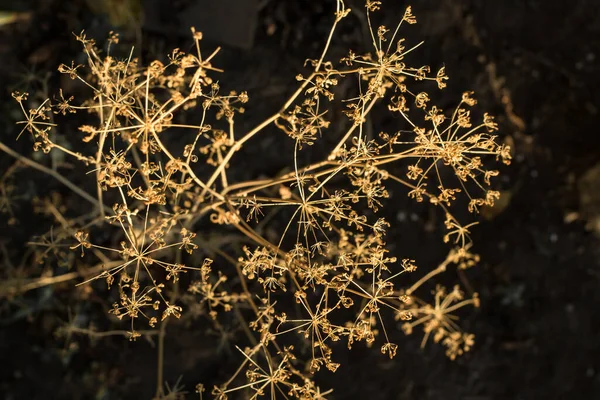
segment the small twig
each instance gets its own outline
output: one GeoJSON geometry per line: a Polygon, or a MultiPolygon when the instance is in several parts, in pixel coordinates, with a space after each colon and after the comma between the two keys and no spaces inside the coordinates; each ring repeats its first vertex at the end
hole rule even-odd
{"type": "MultiPolygon", "coordinates": [[[[98,205],[98,199],[93,197],[73,183],[57,172],[23,156],[10,148],[0,141],[0,149],[12,157],[31,167],[51,176],[70,189],[84,199],[94,205],[98,205]]],[[[110,208],[104,205],[101,205],[106,212],[113,212],[110,208]]]]}

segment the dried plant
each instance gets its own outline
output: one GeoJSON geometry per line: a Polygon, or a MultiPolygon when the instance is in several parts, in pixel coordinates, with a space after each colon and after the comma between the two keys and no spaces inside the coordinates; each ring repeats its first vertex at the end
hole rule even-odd
{"type": "MultiPolygon", "coordinates": [[[[27,109],[27,93],[13,93],[24,114],[21,134],[32,135],[34,151],[65,153],[88,173],[81,179],[95,183],[94,195],[53,170],[49,172],[93,207],[89,213],[71,219],[59,199],[39,201],[37,207],[60,223],[58,228],[34,242],[41,263],[52,253],[67,265],[84,264],[73,277],[88,275],[82,286],[101,280],[117,297],[109,311],[125,324],[126,330],[113,332],[134,339],[146,334],[163,336],[169,319],[206,317],[206,328],[224,332],[228,329],[221,318],[233,314],[251,344],[238,350],[240,365],[229,380],[211,389],[215,399],[225,399],[240,391],[250,399],[262,396],[309,399],[323,399],[329,394],[315,385],[312,374],[324,368],[336,372],[336,341],[351,347],[361,341],[393,359],[400,347],[390,337],[398,319],[405,334],[421,333],[423,346],[430,340],[445,346],[447,355],[453,359],[472,348],[475,336],[460,329],[455,312],[465,306],[479,306],[477,294],[467,296],[458,288],[436,287],[432,297],[415,295],[419,288],[452,266],[463,269],[475,265],[480,258],[471,252],[470,230],[475,223],[464,224],[452,213],[461,195],[473,214],[482,206],[492,206],[500,194],[489,186],[499,171],[486,167],[491,162],[510,163],[510,148],[497,142],[497,125],[488,113],[477,121],[470,116],[475,100],[468,91],[449,114],[430,103],[426,80],[443,89],[448,79],[443,68],[432,73],[429,66],[410,66],[408,55],[420,46],[408,46],[398,35],[402,26],[417,23],[409,7],[394,30],[371,27],[372,14],[380,9],[380,2],[367,0],[366,8],[373,48],[369,54],[348,53],[337,66],[326,58],[336,27],[351,11],[339,0],[331,31],[319,59],[309,60],[310,72],[296,77],[298,88],[276,113],[247,132],[237,132],[235,122],[249,100],[247,92],[223,92],[213,76],[221,71],[213,65],[219,49],[206,56],[201,53],[201,34],[192,28],[195,53],[174,50],[166,63],[157,60],[144,67],[134,56],[122,59],[110,55],[119,38],[112,34],[105,52],[83,33],[76,36],[87,56],[87,65],[60,65],[59,71],[88,88],[91,97],[79,102],[61,90],[57,96],[27,109]],[[415,260],[393,257],[386,247],[386,233],[391,224],[376,214],[390,205],[388,187],[405,188],[408,196],[442,211],[446,219],[443,240],[450,245],[447,257],[421,275],[415,260]],[[237,180],[235,157],[249,141],[284,133],[295,144],[289,172],[258,180],[237,180]],[[397,116],[402,128],[370,137],[364,126],[368,116],[377,107],[397,116]],[[77,121],[72,114],[83,114],[86,122],[68,137],[80,136],[67,145],[56,142],[57,120],[77,121]],[[342,104],[349,126],[339,137],[331,138],[332,106],[336,102],[342,104]],[[338,99],[334,87],[344,80],[357,81],[356,98],[338,99]],[[322,145],[328,156],[314,160],[314,147],[322,145]],[[309,352],[295,351],[302,341],[309,343],[309,352]],[[336,140],[333,146],[323,143],[322,135],[336,140]]],[[[10,170],[0,181],[2,209],[11,212],[10,170]]],[[[159,374],[157,398],[178,398],[169,387],[164,388],[159,374]]],[[[40,164],[30,160],[29,165],[48,173],[40,164]]],[[[96,337],[103,334],[90,328],[86,333],[96,337]]],[[[75,326],[65,332],[78,333],[75,326]]]]}

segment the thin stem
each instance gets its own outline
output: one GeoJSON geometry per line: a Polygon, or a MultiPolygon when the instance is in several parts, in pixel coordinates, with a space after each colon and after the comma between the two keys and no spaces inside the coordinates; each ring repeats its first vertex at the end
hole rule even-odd
{"type": "MultiPolygon", "coordinates": [[[[87,193],[57,172],[23,156],[13,150],[0,141],[0,150],[15,158],[25,164],[31,167],[51,176],[70,189],[84,199],[94,205],[98,205],[98,200],[87,193]]],[[[104,212],[109,212],[113,211],[109,207],[102,205],[104,212]]]]}

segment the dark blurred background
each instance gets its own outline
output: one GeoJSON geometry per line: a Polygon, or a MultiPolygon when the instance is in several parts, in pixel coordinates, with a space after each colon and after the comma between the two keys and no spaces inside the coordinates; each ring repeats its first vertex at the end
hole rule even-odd
{"type": "MultiPolygon", "coordinates": [[[[397,357],[392,361],[383,358],[377,349],[358,348],[349,353],[337,352],[342,365],[336,374],[323,373],[318,379],[325,387],[334,386],[334,399],[454,399],[477,400],[506,399],[600,399],[600,131],[600,3],[596,0],[549,1],[545,0],[413,0],[384,0],[377,22],[393,27],[410,4],[419,23],[402,31],[409,43],[426,42],[411,58],[416,64],[445,65],[450,80],[447,88],[433,97],[445,109],[466,90],[475,90],[480,107],[497,116],[503,139],[514,147],[514,163],[504,170],[498,185],[504,196],[499,206],[484,213],[472,236],[483,263],[468,272],[467,283],[481,294],[481,308],[467,314],[462,324],[478,338],[474,350],[453,363],[444,357],[442,349],[432,345],[419,350],[419,337],[404,338],[397,357]]],[[[59,63],[83,62],[79,45],[72,35],[85,29],[89,37],[104,38],[111,29],[120,32],[126,48],[134,44],[141,59],[163,57],[176,47],[190,49],[189,25],[205,33],[204,49],[223,48],[214,63],[225,70],[220,79],[223,88],[249,91],[250,100],[240,130],[270,115],[295,86],[294,76],[303,71],[304,59],[318,57],[330,26],[335,5],[333,0],[310,1],[290,0],[152,0],[24,0],[0,2],[0,139],[22,154],[30,156],[31,143],[14,140],[19,130],[13,123],[20,118],[18,106],[10,97],[11,90],[54,90],[67,82],[55,72],[59,63]]],[[[65,356],[65,340],[53,337],[59,319],[66,319],[69,286],[39,289],[0,308],[0,399],[150,399],[155,389],[155,348],[144,340],[132,343],[117,337],[93,343],[81,337],[76,349],[65,356]]],[[[168,334],[165,379],[185,385],[189,398],[197,398],[193,386],[222,376],[218,369],[236,356],[226,349],[215,352],[215,345],[223,342],[217,333],[200,337],[180,326],[168,334]]],[[[395,210],[390,215],[398,227],[390,233],[390,245],[424,263],[442,252],[419,245],[432,216],[423,207],[395,210]]],[[[346,1],[353,12],[344,21],[332,46],[330,59],[337,61],[350,48],[358,52],[369,49],[368,29],[361,0],[346,1]]],[[[0,219],[0,268],[5,268],[37,230],[24,203],[16,226],[0,219]]],[[[261,157],[246,166],[255,175],[273,175],[281,168],[277,143],[267,139],[248,151],[261,151],[261,157]]],[[[41,194],[34,172],[29,172],[20,181],[24,198],[41,194]]],[[[13,163],[6,154],[0,153],[0,173],[13,163]]],[[[398,121],[373,121],[379,131],[398,121]]]]}

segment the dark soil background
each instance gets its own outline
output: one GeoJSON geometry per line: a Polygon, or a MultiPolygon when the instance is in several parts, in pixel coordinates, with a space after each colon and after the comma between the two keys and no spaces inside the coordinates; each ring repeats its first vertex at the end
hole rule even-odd
{"type": "MultiPolygon", "coordinates": [[[[419,337],[402,339],[398,356],[391,362],[374,349],[357,348],[336,353],[342,366],[336,374],[323,373],[318,377],[324,387],[334,387],[334,399],[454,399],[477,400],[506,399],[600,399],[600,141],[598,128],[600,105],[600,3],[595,0],[550,1],[538,0],[415,0],[411,4],[419,23],[402,30],[410,43],[427,42],[412,57],[415,64],[444,65],[450,78],[448,88],[431,97],[445,109],[466,90],[475,90],[480,108],[497,116],[503,138],[515,148],[513,165],[504,169],[499,185],[505,196],[500,208],[485,213],[472,238],[483,262],[464,276],[462,281],[480,293],[482,307],[465,315],[462,325],[477,336],[473,351],[452,363],[435,344],[419,350],[419,337]]],[[[220,77],[223,88],[249,91],[250,99],[245,117],[238,119],[241,130],[270,115],[294,86],[294,76],[303,70],[304,59],[318,56],[331,23],[334,1],[267,0],[262,1],[224,0],[225,10],[208,1],[159,1],[146,4],[146,21],[140,25],[138,10],[120,22],[92,1],[25,0],[21,2],[0,1],[0,9],[28,13],[21,21],[0,28],[0,141],[28,156],[32,145],[26,140],[15,141],[19,111],[9,92],[30,86],[26,73],[50,74],[50,90],[61,84],[56,65],[82,59],[72,33],[86,29],[89,36],[102,37],[113,28],[123,33],[125,42],[142,46],[142,57],[159,57],[176,47],[189,48],[192,41],[184,35],[190,23],[206,33],[205,48],[223,47],[214,64],[227,71],[220,77]]],[[[77,349],[65,355],[65,341],[54,337],[57,321],[67,319],[69,285],[37,290],[0,307],[0,399],[150,399],[154,394],[156,351],[152,343],[112,338],[92,343],[85,338],[76,338],[77,349]]],[[[219,380],[236,356],[223,336],[174,325],[167,335],[165,378],[174,385],[178,378],[193,399],[195,383],[219,380]]],[[[425,228],[440,223],[426,209],[407,202],[403,197],[388,201],[388,218],[397,224],[388,241],[395,251],[427,264],[445,251],[425,228]]],[[[0,219],[1,268],[8,268],[9,256],[22,254],[25,242],[41,232],[26,200],[17,211],[19,223],[10,227],[6,218],[0,219]]],[[[342,24],[329,58],[336,61],[351,48],[359,52],[369,45],[361,1],[347,2],[355,11],[342,24]]],[[[245,165],[245,173],[254,176],[277,174],[286,164],[278,141],[268,138],[250,144],[245,165]]],[[[25,199],[55,189],[47,178],[32,170],[20,174],[19,189],[25,199]]],[[[395,26],[408,2],[387,0],[378,16],[387,27],[395,26]]],[[[101,321],[103,310],[92,297],[86,312],[101,321]]],[[[376,132],[394,127],[395,120],[370,120],[376,132]]],[[[9,156],[0,152],[0,173],[13,163],[9,156]]]]}

